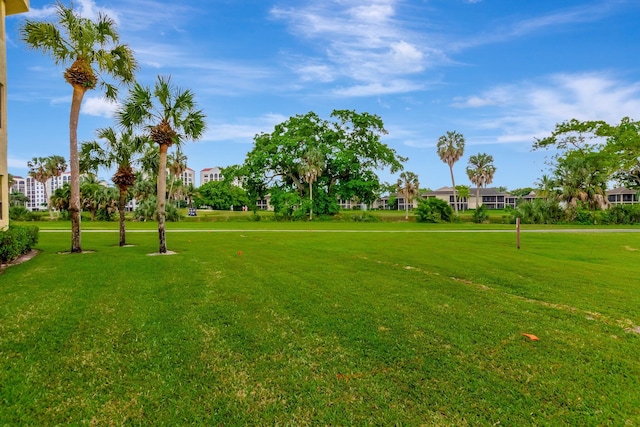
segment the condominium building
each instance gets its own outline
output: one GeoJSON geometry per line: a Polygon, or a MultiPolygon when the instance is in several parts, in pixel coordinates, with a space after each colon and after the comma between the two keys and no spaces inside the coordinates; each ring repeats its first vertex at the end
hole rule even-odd
{"type": "Polygon", "coordinates": [[[40,182],[36,181],[33,177],[29,176],[26,178],[18,177],[14,177],[13,184],[11,188],[11,193],[19,192],[24,194],[29,200],[26,205],[27,209],[32,211],[45,210],[48,203],[47,199],[52,196],[56,189],[62,188],[65,183],[70,183],[71,177],[70,172],[65,172],[59,176],[48,179],[44,185],[40,182]]]}
{"type": "Polygon", "coordinates": [[[183,182],[181,183],[185,186],[191,185],[196,186],[195,177],[195,172],[194,170],[190,168],[186,168],[184,172],[177,178],[183,182]]]}
{"type": "Polygon", "coordinates": [[[217,166],[215,167],[202,169],[200,172],[200,184],[201,186],[206,183],[212,181],[223,181],[223,176],[221,172],[221,168],[217,166]]]}

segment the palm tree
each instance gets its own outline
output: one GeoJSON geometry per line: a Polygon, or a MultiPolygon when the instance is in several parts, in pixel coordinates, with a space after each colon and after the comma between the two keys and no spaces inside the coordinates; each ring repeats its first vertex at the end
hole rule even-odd
{"type": "Polygon", "coordinates": [[[50,219],[53,219],[49,197],[47,190],[46,182],[53,177],[57,177],[66,171],[67,165],[63,156],[55,155],[45,157],[34,157],[31,161],[27,161],[27,165],[30,170],[28,174],[43,185],[45,201],[50,214],[50,219]]]}
{"type": "Polygon", "coordinates": [[[300,173],[304,181],[309,185],[310,199],[310,220],[313,220],[313,190],[312,192],[313,184],[321,174],[325,164],[323,154],[319,149],[313,148],[309,148],[303,156],[303,162],[300,167],[300,173]]]}
{"type": "Polygon", "coordinates": [[[124,103],[118,113],[119,121],[123,126],[130,128],[142,128],[149,132],[150,140],[159,145],[159,158],[157,182],[157,207],[159,242],[159,253],[167,253],[165,228],[166,212],[166,188],[167,150],[174,144],[178,145],[187,140],[194,140],[201,137],[205,129],[205,116],[202,110],[196,110],[195,95],[191,90],[182,90],[172,85],[170,79],[159,76],[152,90],[137,83],[130,90],[128,99],[124,103]]]}
{"type": "Polygon", "coordinates": [[[113,128],[104,128],[97,131],[97,137],[105,143],[101,145],[98,141],[84,142],[81,147],[81,166],[85,165],[86,169],[97,171],[100,166],[107,168],[117,167],[116,171],[112,177],[112,180],[119,190],[118,204],[119,220],[119,246],[126,246],[125,225],[125,211],[129,189],[136,183],[136,177],[132,165],[138,162],[148,140],[144,137],[137,136],[130,132],[126,131],[118,134],[113,128]]]}
{"type": "Polygon", "coordinates": [[[127,46],[119,43],[119,36],[115,28],[115,22],[105,15],[99,13],[96,21],[77,15],[71,7],[67,8],[61,2],[56,5],[58,22],[46,22],[26,20],[20,28],[21,39],[30,47],[51,56],[55,64],[65,66],[64,78],[72,86],[73,90],[70,112],[70,139],[71,196],[69,210],[71,214],[72,232],[71,253],[82,253],[80,224],[81,220],[80,193],[80,175],[78,151],[77,131],[80,109],[85,93],[99,85],[103,88],[106,98],[115,100],[117,95],[117,87],[105,81],[102,73],[109,75],[119,82],[129,83],[134,81],[134,73],[137,67],[132,50],[127,46]]]}
{"type": "Polygon", "coordinates": [[[188,207],[190,208],[194,207],[192,203],[194,198],[199,197],[199,189],[195,187],[192,183],[190,183],[185,187],[184,194],[184,195],[187,199],[188,203],[188,207]]]}
{"type": "MultiPolygon", "coordinates": [[[[457,194],[459,199],[461,200],[465,200],[469,198],[470,194],[470,190],[469,186],[465,185],[457,185],[456,188],[457,194]]],[[[466,206],[466,203],[462,203],[463,211],[464,213],[464,206],[466,206]]]]}
{"type": "Polygon", "coordinates": [[[96,221],[96,213],[100,207],[100,206],[103,201],[103,190],[105,187],[101,185],[96,176],[90,173],[84,177],[81,183],[81,206],[90,212],[91,221],[96,221]]]}
{"type": "Polygon", "coordinates": [[[469,163],[466,169],[467,174],[471,182],[476,185],[476,210],[479,206],[479,191],[480,187],[485,187],[492,182],[496,169],[496,168],[493,164],[493,156],[484,153],[480,153],[469,158],[469,163]]]}
{"type": "Polygon", "coordinates": [[[401,173],[396,185],[398,192],[402,193],[404,198],[405,210],[405,219],[408,219],[409,202],[418,194],[418,190],[419,186],[418,176],[412,172],[406,171],[401,173]]]}
{"type": "Polygon", "coordinates": [[[557,184],[555,180],[551,177],[549,175],[543,174],[539,181],[536,182],[537,186],[537,193],[536,195],[547,200],[552,200],[557,198],[557,194],[556,189],[557,184]]]}
{"type": "Polygon", "coordinates": [[[463,135],[454,131],[448,131],[446,135],[440,136],[437,143],[437,153],[441,160],[449,166],[452,184],[454,203],[455,215],[458,216],[458,203],[453,168],[454,164],[461,158],[464,152],[465,143],[465,139],[463,135]]]}

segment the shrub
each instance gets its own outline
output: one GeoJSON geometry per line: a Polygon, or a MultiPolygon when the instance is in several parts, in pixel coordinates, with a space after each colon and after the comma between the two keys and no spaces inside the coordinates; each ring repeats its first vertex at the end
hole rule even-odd
{"type": "Polygon", "coordinates": [[[566,212],[562,209],[557,201],[542,199],[534,199],[533,201],[520,204],[517,208],[510,211],[511,215],[511,222],[515,223],[517,217],[521,218],[521,223],[526,224],[554,224],[566,220],[566,212]]]}
{"type": "Polygon", "coordinates": [[[0,231],[0,262],[5,263],[13,260],[23,254],[29,252],[38,241],[38,228],[34,226],[11,226],[5,231],[0,231]]]}
{"type": "Polygon", "coordinates": [[[439,222],[451,222],[453,218],[453,209],[447,202],[436,198],[430,198],[426,199],[420,199],[418,202],[418,206],[416,210],[417,222],[430,222],[434,223],[439,222]]]}
{"type": "Polygon", "coordinates": [[[606,224],[635,224],[640,223],[640,205],[624,205],[618,204],[612,206],[601,214],[601,221],[606,224]]]}
{"type": "Polygon", "coordinates": [[[481,206],[475,209],[472,216],[475,223],[483,223],[488,220],[489,216],[487,212],[486,213],[486,209],[482,204],[481,206]]]}
{"type": "Polygon", "coordinates": [[[36,221],[40,220],[40,214],[38,213],[32,212],[22,206],[13,206],[9,208],[9,216],[10,220],[17,221],[36,221]]]}

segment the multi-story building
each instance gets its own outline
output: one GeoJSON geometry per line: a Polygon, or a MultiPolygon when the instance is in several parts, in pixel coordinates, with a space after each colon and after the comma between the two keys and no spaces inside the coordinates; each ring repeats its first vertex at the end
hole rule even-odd
{"type": "Polygon", "coordinates": [[[200,184],[201,186],[206,183],[212,181],[223,181],[223,176],[221,172],[221,168],[217,166],[215,167],[202,169],[200,172],[200,184]]]}
{"type": "Polygon", "coordinates": [[[70,172],[65,172],[59,176],[48,179],[44,185],[40,182],[36,181],[33,177],[29,176],[26,178],[18,177],[14,177],[14,182],[11,188],[11,192],[22,192],[29,200],[26,205],[26,208],[32,211],[45,210],[48,203],[47,199],[52,196],[56,189],[60,188],[66,183],[70,183],[71,177],[70,172]],[[45,186],[46,188],[46,195],[45,192],[45,186]]]}
{"type": "Polygon", "coordinates": [[[13,183],[10,189],[10,193],[21,193],[25,195],[26,195],[26,179],[20,176],[14,176],[13,179],[13,183]]]}
{"type": "Polygon", "coordinates": [[[190,168],[186,168],[184,172],[178,177],[182,182],[183,186],[193,185],[194,187],[196,186],[195,177],[195,172],[194,170],[190,168]]]}
{"type": "Polygon", "coordinates": [[[29,11],[29,0],[3,0],[0,4],[0,230],[6,229],[9,223],[9,204],[8,149],[7,118],[7,76],[6,43],[5,17],[11,15],[29,11]]]}

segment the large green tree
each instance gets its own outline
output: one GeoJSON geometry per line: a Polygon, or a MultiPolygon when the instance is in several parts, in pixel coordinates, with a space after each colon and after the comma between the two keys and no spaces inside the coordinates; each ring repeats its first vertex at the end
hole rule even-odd
{"type": "Polygon", "coordinates": [[[618,125],[612,125],[602,121],[581,121],[574,119],[558,124],[548,137],[535,140],[534,149],[551,149],[555,151],[552,161],[554,180],[561,189],[561,198],[574,208],[579,204],[590,209],[603,208],[607,206],[606,193],[607,182],[614,180],[633,188],[640,188],[640,123],[624,117],[618,125]]]}
{"type": "Polygon", "coordinates": [[[249,200],[245,191],[239,187],[226,180],[221,181],[210,181],[199,187],[196,201],[198,205],[206,205],[218,210],[228,210],[232,207],[238,207],[247,205],[249,200]]]}
{"type": "Polygon", "coordinates": [[[165,226],[166,216],[167,153],[169,148],[174,144],[179,145],[186,141],[199,139],[203,134],[206,126],[204,113],[196,107],[195,95],[193,91],[181,89],[173,85],[170,78],[158,76],[153,88],[143,86],[137,82],[130,90],[128,98],[124,101],[117,114],[119,122],[128,129],[142,129],[147,132],[151,141],[159,146],[159,159],[157,173],[157,208],[159,243],[159,253],[167,253],[165,226]]]}
{"type": "Polygon", "coordinates": [[[247,154],[243,167],[244,183],[252,200],[261,198],[272,192],[272,200],[277,188],[278,197],[291,200],[304,198],[307,189],[305,160],[311,150],[317,153],[318,167],[314,189],[318,190],[313,199],[314,211],[320,213],[332,213],[338,210],[337,198],[348,200],[356,197],[361,201],[368,204],[373,203],[381,185],[376,171],[389,167],[393,173],[401,170],[404,159],[380,140],[387,132],[380,117],[367,113],[360,113],[350,110],[333,110],[330,121],[321,119],[316,113],[310,112],[304,115],[297,115],[276,126],[272,134],[263,133],[255,136],[253,149],[247,154]],[[283,196],[288,193],[295,193],[296,197],[283,196]]]}
{"type": "Polygon", "coordinates": [[[461,158],[464,153],[465,139],[463,135],[455,131],[449,131],[444,135],[440,136],[437,143],[437,153],[441,160],[449,166],[453,192],[454,202],[454,207],[455,215],[458,216],[458,201],[456,191],[456,187],[453,170],[454,164],[461,158]]]}
{"type": "Polygon", "coordinates": [[[84,142],[81,147],[81,169],[91,170],[97,172],[100,167],[110,169],[116,167],[112,180],[119,190],[118,204],[119,218],[119,246],[126,246],[125,209],[130,188],[136,183],[136,176],[132,166],[138,163],[148,141],[146,137],[138,136],[129,131],[119,132],[110,127],[97,130],[98,140],[84,142]]]}
{"type": "Polygon", "coordinates": [[[21,38],[30,47],[51,56],[55,64],[65,66],[64,78],[73,87],[69,126],[71,186],[70,210],[72,226],[71,253],[82,252],[81,243],[81,235],[80,176],[77,131],[81,105],[86,92],[99,86],[104,89],[104,95],[109,99],[117,99],[117,86],[106,81],[104,76],[110,76],[118,82],[131,83],[134,79],[134,73],[137,66],[132,50],[126,45],[119,43],[119,36],[113,20],[104,14],[98,14],[96,21],[78,15],[71,7],[65,7],[61,2],[56,5],[57,15],[57,22],[36,21],[27,19],[20,29],[21,38]]]}
{"type": "Polygon", "coordinates": [[[479,153],[470,157],[468,163],[466,170],[468,177],[473,184],[476,185],[476,209],[480,208],[479,201],[479,191],[481,187],[485,187],[492,182],[496,169],[493,163],[493,156],[483,153],[479,153]]]}

